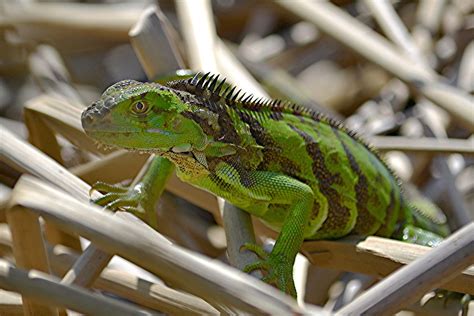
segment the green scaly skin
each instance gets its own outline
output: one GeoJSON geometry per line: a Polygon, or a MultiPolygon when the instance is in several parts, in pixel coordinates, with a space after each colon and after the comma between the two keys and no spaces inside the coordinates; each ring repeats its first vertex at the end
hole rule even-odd
{"type": "MultiPolygon", "coordinates": [[[[211,192],[259,218],[280,234],[271,253],[267,254],[255,245],[245,245],[248,249],[256,252],[262,259],[244,270],[266,269],[266,281],[275,284],[282,290],[292,295],[296,295],[292,277],[292,269],[295,258],[304,239],[335,239],[349,234],[389,236],[427,245],[435,245],[442,240],[440,236],[413,226],[417,222],[412,210],[403,199],[397,180],[376,153],[351,132],[338,123],[302,107],[275,101],[257,100],[250,96],[239,95],[216,76],[197,75],[193,78],[170,82],[165,85],[128,80],[117,83],[107,89],[100,99],[82,113],[82,124],[87,134],[102,143],[127,149],[153,153],[172,162],[180,179],[193,185],[211,192]]],[[[148,177],[148,183],[153,182],[153,177],[148,177]]]]}

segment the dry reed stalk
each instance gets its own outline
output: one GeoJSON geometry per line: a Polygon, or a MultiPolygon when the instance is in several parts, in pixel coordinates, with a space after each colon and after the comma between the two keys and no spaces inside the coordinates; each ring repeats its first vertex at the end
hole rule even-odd
{"type": "Polygon", "coordinates": [[[111,253],[116,253],[121,256],[156,274],[173,285],[202,297],[209,302],[217,305],[221,304],[252,313],[300,313],[303,311],[295,305],[294,301],[279,291],[219,262],[211,261],[204,257],[163,241],[158,233],[151,230],[147,231],[135,223],[121,219],[102,211],[96,206],[81,202],[71,197],[62,191],[30,176],[23,176],[15,187],[15,204],[31,208],[37,214],[67,230],[71,230],[85,237],[102,249],[111,253]],[[82,216],[86,212],[89,216],[82,216]]]}
{"type": "MultiPolygon", "coordinates": [[[[157,310],[168,313],[177,314],[185,312],[192,315],[213,314],[217,314],[217,311],[203,300],[189,294],[177,291],[162,284],[153,283],[135,276],[124,271],[107,268],[106,267],[95,281],[93,287],[124,298],[130,301],[148,308],[157,310]]],[[[74,250],[61,245],[57,245],[53,247],[48,246],[48,256],[52,269],[56,274],[63,275],[78,260],[78,256],[74,250]]],[[[10,252],[12,247],[12,241],[9,229],[4,223],[0,228],[0,244],[10,252]]],[[[5,301],[0,303],[0,314],[2,315],[11,309],[17,310],[19,306],[21,316],[23,315],[20,296],[18,299],[5,301]],[[18,306],[11,306],[16,301],[18,306]]],[[[16,293],[5,293],[14,295],[16,293]]]]}
{"type": "Polygon", "coordinates": [[[302,1],[294,2],[277,1],[280,5],[306,20],[313,23],[321,30],[372,62],[380,66],[413,87],[429,100],[445,109],[458,121],[462,123],[470,130],[474,130],[474,117],[471,112],[474,104],[474,98],[461,89],[442,83],[441,78],[430,69],[399,54],[393,45],[374,31],[334,5],[326,2],[306,2],[302,1]]]}
{"type": "Polygon", "coordinates": [[[22,316],[24,315],[21,295],[17,294],[18,293],[8,291],[0,290],[0,314],[3,316],[22,316]]]}
{"type": "MultiPolygon", "coordinates": [[[[212,19],[212,11],[210,5],[210,1],[204,0],[198,1],[177,1],[177,9],[188,54],[190,68],[218,73],[222,65],[226,65],[221,69],[228,69],[232,67],[233,71],[222,71],[230,82],[238,82],[244,85],[250,85],[249,80],[241,80],[236,77],[241,75],[246,72],[243,67],[232,58],[230,52],[226,51],[216,34],[214,23],[212,19]]],[[[231,263],[236,267],[242,268],[256,261],[259,258],[253,253],[248,251],[242,252],[240,250],[241,246],[246,243],[255,243],[251,218],[249,214],[233,206],[229,205],[223,199],[219,198],[218,199],[222,214],[223,222],[226,234],[227,244],[227,254],[231,263]],[[222,209],[223,204],[227,205],[222,209]]],[[[260,90],[257,84],[254,84],[249,91],[256,91],[260,90]]],[[[262,275],[258,270],[252,274],[260,278],[262,275]]]]}
{"type": "MultiPolygon", "coordinates": [[[[7,28],[13,25],[22,29],[24,37],[34,39],[38,37],[41,39],[42,31],[50,30],[49,35],[54,38],[54,35],[65,34],[69,34],[77,32],[90,40],[95,39],[107,39],[113,41],[126,40],[128,31],[138,17],[142,10],[142,6],[131,5],[127,6],[121,5],[105,5],[65,3],[28,3],[28,5],[18,5],[14,4],[5,6],[5,15],[0,24],[0,28],[7,28]]],[[[62,35],[61,39],[64,40],[62,35]]]]}
{"type": "MultiPolygon", "coordinates": [[[[40,302],[49,306],[57,306],[66,307],[79,312],[91,315],[160,315],[157,313],[143,310],[129,303],[122,302],[94,293],[87,291],[76,286],[67,286],[60,283],[58,279],[54,277],[39,271],[33,270],[26,271],[15,267],[4,260],[0,260],[0,287],[20,293],[36,302],[40,302]]],[[[34,313],[25,313],[28,315],[56,315],[43,310],[35,310],[34,313]]]]}
{"type": "MultiPolygon", "coordinates": [[[[354,237],[347,237],[341,240],[335,241],[307,241],[303,244],[302,251],[310,261],[312,263],[321,267],[384,277],[389,275],[399,269],[404,265],[408,265],[415,260],[424,257],[431,249],[431,248],[389,239],[371,236],[361,241],[354,237]]],[[[458,276],[441,285],[441,287],[452,291],[470,293],[474,293],[474,267],[471,267],[458,276]]]]}
{"type": "Polygon", "coordinates": [[[474,155],[474,139],[432,138],[427,137],[421,138],[412,138],[397,136],[373,136],[369,138],[370,144],[379,150],[382,151],[398,150],[406,152],[416,152],[439,153],[460,153],[466,155],[474,155]]]}
{"type": "MultiPolygon", "coordinates": [[[[0,126],[0,132],[8,141],[0,143],[0,158],[5,161],[22,170],[35,175],[60,187],[79,199],[85,202],[89,201],[89,193],[90,186],[80,180],[67,171],[65,168],[30,145],[19,140],[7,130],[0,126]]],[[[86,273],[94,274],[98,273],[93,266],[87,266],[91,270],[86,273]]],[[[92,197],[98,197],[100,193],[94,192],[92,197]]],[[[90,279],[90,276],[79,276],[82,278],[90,279]]],[[[100,268],[100,264],[96,267],[100,268]]]]}
{"type": "MultiPolygon", "coordinates": [[[[12,236],[12,246],[16,264],[17,267],[29,270],[37,270],[49,273],[50,271],[44,243],[38,216],[23,207],[15,205],[11,205],[7,212],[7,220],[12,236]]],[[[22,296],[24,313],[27,315],[59,315],[56,308],[31,300],[29,296],[22,296]]]]}
{"type": "Polygon", "coordinates": [[[338,313],[343,314],[366,314],[389,315],[397,312],[404,306],[414,303],[420,299],[422,295],[434,288],[440,287],[444,283],[448,281],[474,262],[474,223],[470,223],[449,237],[437,247],[431,250],[424,256],[410,264],[400,269],[383,280],[340,310],[338,313]]]}
{"type": "Polygon", "coordinates": [[[380,0],[376,1],[372,0],[364,0],[364,4],[369,8],[374,15],[377,21],[389,39],[402,49],[412,60],[420,64],[426,65],[425,61],[415,42],[411,36],[395,10],[392,5],[388,0],[380,0]]]}
{"type": "Polygon", "coordinates": [[[160,9],[156,6],[150,6],[143,12],[136,23],[129,32],[130,41],[139,59],[142,66],[150,80],[157,78],[159,74],[164,74],[171,73],[176,70],[185,68],[178,45],[175,33],[166,17],[160,9]]]}

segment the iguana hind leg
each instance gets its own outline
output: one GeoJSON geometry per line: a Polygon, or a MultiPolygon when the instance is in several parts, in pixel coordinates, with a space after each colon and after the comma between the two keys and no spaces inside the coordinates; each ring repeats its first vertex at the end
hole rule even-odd
{"type": "MultiPolygon", "coordinates": [[[[222,187],[236,195],[245,196],[247,201],[253,201],[243,205],[236,205],[252,213],[252,206],[264,202],[268,204],[281,204],[287,207],[286,217],[272,251],[268,256],[263,256],[263,250],[254,245],[243,247],[260,255],[261,259],[245,268],[244,271],[249,272],[256,269],[260,269],[266,271],[265,282],[275,284],[278,288],[296,297],[292,274],[294,261],[306,234],[313,210],[314,198],[315,194],[309,186],[293,178],[275,172],[259,171],[248,171],[244,176],[242,171],[236,172],[228,165],[223,165],[216,169],[215,175],[220,179],[222,187]],[[245,178],[245,184],[240,180],[245,178]]],[[[327,210],[327,203],[318,210],[324,215],[317,217],[324,220],[327,210]]],[[[263,213],[258,216],[265,218],[263,213]]]]}

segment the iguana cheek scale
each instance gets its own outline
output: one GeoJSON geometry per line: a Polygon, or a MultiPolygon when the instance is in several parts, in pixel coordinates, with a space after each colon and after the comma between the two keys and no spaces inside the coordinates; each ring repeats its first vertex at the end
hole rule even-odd
{"type": "MultiPolygon", "coordinates": [[[[228,87],[224,89],[224,82],[208,74],[168,83],[164,85],[127,80],[114,84],[105,91],[100,99],[82,113],[82,124],[87,134],[101,143],[133,150],[153,152],[175,164],[178,177],[184,181],[222,197],[231,203],[260,218],[271,227],[280,232],[272,252],[244,270],[262,269],[267,271],[266,281],[275,284],[283,290],[295,296],[292,274],[294,259],[304,239],[318,239],[339,238],[349,234],[391,236],[395,233],[400,238],[421,241],[426,244],[436,244],[442,239],[435,234],[411,227],[417,218],[403,198],[396,178],[375,152],[353,133],[339,123],[303,107],[275,100],[259,100],[228,87]]],[[[262,255],[262,250],[247,244],[247,248],[262,255]]],[[[152,182],[154,177],[148,177],[147,181],[152,182]]],[[[152,191],[155,184],[148,186],[152,191]]]]}

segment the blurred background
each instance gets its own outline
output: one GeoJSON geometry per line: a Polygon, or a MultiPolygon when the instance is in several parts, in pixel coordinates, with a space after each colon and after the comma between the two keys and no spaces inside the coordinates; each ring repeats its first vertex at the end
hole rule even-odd
{"type": "MultiPolygon", "coordinates": [[[[182,4],[186,0],[168,1],[60,1],[2,0],[0,4],[0,124],[23,139],[35,137],[25,128],[23,112],[25,105],[46,95],[81,109],[99,98],[106,87],[122,79],[148,80],[170,75],[180,68],[206,71],[206,62],[196,62],[189,34],[194,34],[197,45],[207,46],[208,38],[198,36],[200,28],[215,30],[214,42],[241,68],[247,79],[240,81],[231,68],[216,68],[238,86],[252,81],[271,97],[284,99],[310,107],[345,122],[347,126],[365,137],[378,148],[404,183],[407,193],[421,207],[428,203],[439,221],[447,222],[454,231],[474,218],[474,107],[472,100],[474,89],[474,0],[371,1],[330,0],[337,12],[328,11],[325,16],[312,15],[305,5],[325,1],[210,0],[211,15],[188,20],[182,4]],[[160,26],[163,32],[162,42],[152,37],[140,37],[147,24],[146,8],[157,7],[160,26]],[[156,54],[151,71],[139,49],[148,43],[156,54]],[[356,28],[349,27],[344,22],[356,23],[356,28]]],[[[225,261],[225,238],[217,214],[167,192],[158,207],[160,232],[188,248],[225,261]]],[[[305,301],[338,309],[374,282],[374,277],[310,267],[305,301]]],[[[67,137],[55,135],[60,147],[60,158],[64,166],[73,168],[98,157],[84,151],[67,137]]],[[[0,188],[7,193],[21,173],[0,163],[0,188]]],[[[258,234],[264,238],[268,232],[256,223],[258,234]]],[[[220,56],[220,48],[211,48],[211,53],[220,56]]]]}

